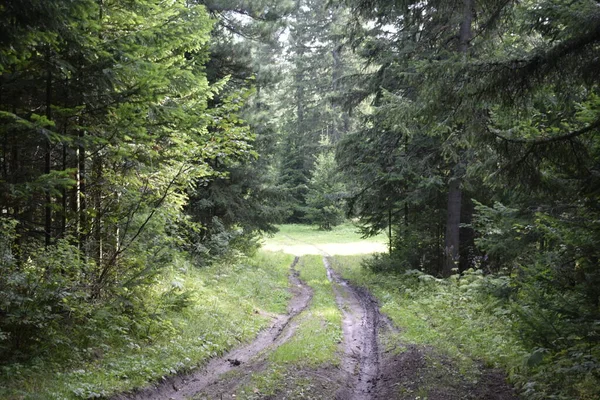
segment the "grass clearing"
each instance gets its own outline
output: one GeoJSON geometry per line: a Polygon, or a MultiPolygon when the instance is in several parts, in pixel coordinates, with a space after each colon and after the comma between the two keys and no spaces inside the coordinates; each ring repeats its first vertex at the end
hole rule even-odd
{"type": "Polygon", "coordinates": [[[389,316],[394,323],[402,329],[399,338],[403,344],[411,344],[431,346],[438,352],[453,359],[465,376],[476,374],[477,366],[473,360],[482,360],[489,366],[502,368],[512,374],[519,374],[526,353],[515,334],[511,329],[512,322],[509,312],[499,305],[499,300],[482,290],[485,283],[482,276],[476,273],[463,275],[460,279],[450,282],[423,275],[415,271],[406,275],[376,274],[362,267],[361,262],[364,257],[354,256],[336,257],[332,265],[345,278],[358,285],[367,287],[379,300],[382,312],[389,316]]]}
{"type": "Polygon", "coordinates": [[[292,224],[286,225],[278,225],[279,232],[272,236],[264,239],[263,249],[274,252],[279,251],[300,256],[310,254],[318,255],[322,251],[332,255],[337,254],[364,254],[387,251],[387,237],[383,234],[372,237],[363,239],[358,231],[357,227],[350,223],[345,223],[335,227],[330,231],[319,230],[317,226],[292,224]]]}
{"type": "MultiPolygon", "coordinates": [[[[293,337],[275,350],[268,357],[271,365],[264,371],[253,376],[250,383],[239,390],[236,398],[245,399],[252,399],[263,398],[284,390],[292,390],[285,395],[291,398],[302,398],[313,390],[323,390],[323,388],[316,388],[306,376],[307,370],[316,370],[320,368],[338,368],[340,364],[339,344],[342,340],[342,315],[337,306],[332,285],[328,279],[321,256],[310,255],[301,257],[296,267],[300,275],[300,279],[313,288],[313,296],[309,308],[299,316],[297,321],[299,325],[293,337]]],[[[327,393],[323,393],[324,398],[329,398],[327,393]]]]}
{"type": "Polygon", "coordinates": [[[210,358],[222,354],[234,346],[252,340],[270,321],[269,314],[285,313],[290,294],[288,290],[288,273],[293,257],[289,255],[259,252],[255,257],[235,265],[220,265],[199,269],[184,265],[172,270],[167,280],[168,284],[178,284],[192,292],[194,305],[179,313],[173,313],[169,322],[170,332],[153,341],[121,343],[98,343],[96,347],[85,350],[95,355],[94,360],[76,365],[67,370],[51,360],[35,360],[29,364],[8,366],[2,369],[0,377],[0,399],[82,399],[104,396],[142,386],[148,382],[181,371],[186,371],[203,364],[210,358]]]}

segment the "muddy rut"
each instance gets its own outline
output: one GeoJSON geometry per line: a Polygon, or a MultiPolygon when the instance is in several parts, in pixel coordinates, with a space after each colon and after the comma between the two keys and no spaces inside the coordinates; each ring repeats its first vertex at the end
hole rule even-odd
{"type": "Polygon", "coordinates": [[[342,368],[346,376],[347,385],[338,391],[337,398],[346,400],[370,400],[375,398],[379,373],[379,358],[378,333],[381,320],[377,303],[367,291],[350,285],[337,274],[331,267],[331,259],[326,255],[323,259],[327,271],[327,275],[334,287],[337,303],[343,314],[342,326],[344,338],[343,344],[344,352],[342,363],[342,368]]]}
{"type": "MultiPolygon", "coordinates": [[[[234,349],[222,357],[212,359],[201,369],[191,375],[171,377],[156,385],[131,393],[118,395],[111,399],[116,400],[182,400],[187,399],[202,392],[211,385],[216,385],[223,374],[238,369],[242,374],[251,361],[267,351],[272,351],[293,336],[296,329],[295,317],[306,309],[312,297],[312,289],[301,281],[295,268],[300,258],[296,257],[290,268],[289,280],[293,296],[288,306],[288,314],[276,316],[270,327],[262,331],[253,342],[234,349]]],[[[251,368],[248,373],[252,372],[251,368]]]]}
{"type": "MultiPolygon", "coordinates": [[[[314,370],[300,366],[291,370],[294,376],[310,380],[315,391],[298,396],[294,394],[294,380],[279,382],[284,388],[276,394],[265,397],[258,392],[253,398],[268,398],[274,400],[288,400],[297,398],[351,400],[410,400],[421,397],[416,393],[427,393],[427,398],[434,400],[519,400],[501,372],[482,367],[478,385],[457,373],[456,367],[451,361],[427,347],[410,345],[403,352],[382,351],[382,347],[389,346],[390,334],[396,334],[398,330],[385,315],[380,313],[378,303],[367,289],[353,286],[341,277],[332,267],[332,258],[320,248],[313,246],[321,253],[328,278],[332,285],[337,304],[342,313],[341,367],[330,366],[322,369],[314,370]],[[436,360],[432,366],[427,359],[436,360]]],[[[190,375],[171,377],[154,386],[132,393],[115,396],[112,400],[182,400],[191,398],[200,399],[235,399],[236,390],[249,382],[252,376],[270,366],[267,355],[294,336],[299,323],[299,315],[308,308],[313,294],[312,289],[299,279],[299,275],[295,268],[299,260],[297,256],[290,267],[289,282],[293,296],[288,306],[288,314],[276,316],[269,328],[262,331],[254,341],[231,351],[222,357],[210,360],[203,368],[190,375]]]]}

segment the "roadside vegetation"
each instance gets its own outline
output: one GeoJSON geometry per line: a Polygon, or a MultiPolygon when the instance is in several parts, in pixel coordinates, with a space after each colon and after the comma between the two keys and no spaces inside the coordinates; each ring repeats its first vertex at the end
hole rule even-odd
{"type": "Polygon", "coordinates": [[[143,386],[148,382],[201,366],[210,358],[221,355],[229,349],[254,339],[259,330],[270,325],[270,315],[285,313],[290,295],[288,289],[288,273],[293,257],[280,253],[259,253],[253,258],[215,264],[201,270],[184,261],[174,266],[163,276],[162,283],[145,293],[144,297],[154,311],[145,316],[154,323],[147,322],[141,333],[133,321],[119,326],[110,326],[98,316],[88,323],[88,329],[72,342],[79,340],[82,345],[68,348],[56,348],[45,356],[30,361],[2,367],[0,378],[0,397],[4,399],[81,399],[102,397],[143,386]]]}
{"type": "Polygon", "coordinates": [[[377,266],[381,267],[381,257],[376,258],[361,256],[336,256],[332,266],[355,285],[367,287],[378,299],[383,312],[400,328],[400,332],[387,343],[388,348],[401,353],[412,345],[424,346],[437,355],[425,371],[430,388],[440,387],[441,383],[435,381],[440,378],[435,371],[443,367],[439,356],[448,357],[455,366],[453,373],[461,374],[476,383],[480,377],[480,362],[488,367],[501,368],[523,397],[529,399],[596,399],[600,394],[600,378],[587,371],[595,365],[585,364],[598,356],[596,347],[589,346],[587,356],[582,353],[580,358],[567,351],[554,351],[533,346],[526,337],[540,333],[535,326],[542,321],[531,321],[531,314],[538,312],[519,300],[514,285],[508,276],[485,275],[479,270],[470,270],[446,279],[440,279],[417,270],[390,272],[373,271],[377,266]]]}

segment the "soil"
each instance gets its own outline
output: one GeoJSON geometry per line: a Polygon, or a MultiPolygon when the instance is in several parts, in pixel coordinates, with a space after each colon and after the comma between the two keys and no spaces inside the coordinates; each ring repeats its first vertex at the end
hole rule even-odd
{"type": "Polygon", "coordinates": [[[327,276],[334,285],[337,303],[343,314],[342,326],[344,338],[343,342],[344,354],[342,362],[343,370],[346,375],[346,385],[338,391],[336,398],[352,400],[370,400],[374,398],[379,374],[379,361],[378,338],[380,315],[376,301],[372,297],[367,291],[356,288],[350,285],[339,276],[331,267],[329,257],[324,257],[323,261],[327,271],[327,276]]]}
{"type": "MultiPolygon", "coordinates": [[[[273,350],[293,336],[296,326],[294,320],[308,305],[312,296],[312,289],[298,278],[298,274],[294,267],[300,258],[296,257],[290,268],[290,289],[293,295],[288,306],[288,314],[276,316],[268,329],[262,331],[254,341],[231,351],[222,357],[211,359],[204,368],[190,375],[183,375],[171,377],[153,386],[131,393],[116,395],[112,400],[183,400],[197,395],[212,385],[227,387],[226,382],[220,383],[219,378],[223,375],[236,369],[243,371],[242,376],[247,376],[256,371],[260,363],[254,362],[254,358],[264,351],[273,350]]],[[[211,388],[210,392],[214,392],[211,388]]]]}
{"type": "Polygon", "coordinates": [[[396,353],[391,351],[383,355],[378,388],[376,399],[412,400],[417,398],[435,400],[519,400],[514,391],[506,382],[505,376],[501,371],[487,368],[479,365],[473,375],[467,375],[459,372],[458,366],[446,357],[436,353],[433,348],[414,346],[408,346],[404,351],[396,353]]]}
{"type": "Polygon", "coordinates": [[[312,297],[312,289],[299,279],[295,267],[298,261],[297,255],[290,269],[289,278],[292,296],[286,315],[275,316],[270,327],[261,332],[254,341],[231,351],[222,357],[213,359],[203,368],[192,374],[176,376],[139,391],[115,396],[112,400],[133,400],[236,399],[240,389],[250,387],[251,392],[240,396],[249,400],[260,399],[284,400],[292,399],[383,400],[414,400],[418,399],[439,400],[469,399],[476,400],[519,400],[514,391],[506,382],[505,376],[501,371],[490,369],[478,364],[468,371],[464,371],[450,359],[427,347],[402,344],[398,339],[399,329],[384,315],[380,313],[377,301],[366,289],[354,286],[340,277],[331,266],[331,258],[324,249],[313,246],[313,251],[322,255],[328,278],[332,282],[337,304],[343,315],[342,327],[343,339],[340,345],[341,367],[324,365],[316,369],[295,366],[286,367],[278,386],[282,388],[277,394],[263,394],[249,386],[253,375],[271,368],[267,355],[295,335],[298,317],[308,306],[312,297]]]}

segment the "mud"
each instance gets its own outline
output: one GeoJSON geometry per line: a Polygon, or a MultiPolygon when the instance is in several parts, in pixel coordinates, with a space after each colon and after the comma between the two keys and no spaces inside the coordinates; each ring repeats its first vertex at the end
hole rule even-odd
{"type": "Polygon", "coordinates": [[[518,396],[506,381],[505,374],[498,370],[486,368],[480,365],[468,373],[461,373],[458,365],[446,357],[437,353],[434,349],[429,347],[409,345],[401,352],[391,352],[383,354],[378,389],[375,399],[398,400],[412,400],[420,398],[425,398],[429,400],[518,400],[518,396]]]}
{"type": "Polygon", "coordinates": [[[347,400],[369,400],[374,399],[379,378],[379,361],[378,334],[381,318],[377,303],[366,290],[352,286],[340,277],[331,267],[330,257],[324,257],[323,261],[326,268],[328,277],[333,284],[338,305],[343,314],[342,326],[344,338],[343,342],[344,354],[341,367],[346,375],[346,385],[338,391],[336,398],[347,400]]]}
{"type": "Polygon", "coordinates": [[[298,399],[329,400],[412,400],[426,398],[430,400],[518,400],[518,396],[508,384],[502,371],[486,368],[479,363],[467,372],[454,361],[426,346],[405,345],[399,337],[400,330],[384,315],[380,313],[378,303],[368,290],[351,285],[332,268],[332,258],[321,248],[313,246],[322,256],[327,275],[333,286],[337,304],[343,314],[342,327],[343,331],[341,369],[333,365],[326,365],[316,368],[288,365],[279,382],[280,390],[274,394],[263,394],[249,385],[253,375],[271,367],[267,357],[269,353],[290,339],[297,330],[297,316],[307,308],[312,297],[312,289],[300,280],[295,267],[298,261],[297,256],[290,268],[289,282],[293,296],[288,306],[288,314],[275,316],[270,327],[261,332],[253,342],[233,350],[222,357],[210,360],[205,367],[190,375],[172,377],[145,389],[132,393],[115,396],[112,400],[132,400],[235,399],[242,387],[251,391],[240,396],[250,400],[258,399],[283,400],[298,399]]]}
{"type": "Polygon", "coordinates": [[[293,296],[288,306],[288,313],[284,315],[279,315],[275,317],[270,327],[262,331],[252,343],[234,349],[222,357],[212,359],[201,369],[189,375],[171,377],[153,386],[131,393],[114,396],[112,400],[182,400],[187,399],[200,393],[209,386],[217,384],[222,376],[235,370],[239,371],[239,375],[249,376],[258,366],[248,362],[263,353],[274,349],[286,341],[294,334],[296,326],[294,320],[308,305],[312,296],[312,290],[298,278],[298,274],[295,268],[299,258],[296,257],[290,268],[291,270],[289,278],[293,296]]]}

